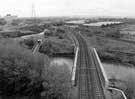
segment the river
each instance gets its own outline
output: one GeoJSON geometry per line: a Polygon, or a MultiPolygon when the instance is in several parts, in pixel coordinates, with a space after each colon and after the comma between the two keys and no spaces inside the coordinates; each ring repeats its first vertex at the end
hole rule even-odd
{"type": "MultiPolygon", "coordinates": [[[[131,67],[122,66],[122,65],[109,64],[103,63],[103,66],[105,70],[108,77],[109,78],[110,78],[114,77],[118,79],[122,79],[122,80],[127,77],[130,76],[135,76],[135,68],[131,67]]],[[[69,58],[61,57],[57,58],[59,57],[55,58],[51,58],[51,65],[57,64],[59,66],[63,65],[64,66],[68,66],[69,70],[72,72],[73,61],[74,63],[73,59],[69,58]]],[[[20,37],[23,39],[31,37],[42,37],[44,34],[44,32],[40,32],[42,33],[30,35],[20,37]]]]}
{"type": "MultiPolygon", "coordinates": [[[[131,67],[127,67],[122,65],[118,65],[112,64],[103,63],[103,66],[105,70],[108,77],[109,78],[115,77],[116,79],[123,80],[127,77],[131,76],[135,76],[135,68],[131,67]]],[[[57,64],[57,66],[66,66],[64,65],[68,66],[70,71],[72,72],[73,61],[74,63],[73,59],[69,58],[65,58],[59,57],[61,58],[52,58],[51,61],[51,66],[53,63],[53,65],[57,64]]]]}
{"type": "Polygon", "coordinates": [[[89,23],[85,23],[85,20],[71,20],[73,21],[68,21],[64,23],[77,24],[81,24],[85,26],[100,26],[110,24],[121,24],[123,22],[117,21],[105,21],[97,22],[89,23]]]}
{"type": "Polygon", "coordinates": [[[84,24],[82,25],[89,26],[100,26],[110,24],[121,24],[123,22],[115,21],[106,21],[104,22],[98,22],[86,24],[84,24]]]}

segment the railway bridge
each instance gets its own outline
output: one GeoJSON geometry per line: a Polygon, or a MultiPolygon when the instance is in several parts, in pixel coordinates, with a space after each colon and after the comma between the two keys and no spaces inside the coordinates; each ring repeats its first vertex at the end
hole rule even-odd
{"type": "MultiPolygon", "coordinates": [[[[109,82],[107,78],[106,74],[102,65],[99,58],[95,48],[91,48],[87,43],[83,36],[79,33],[74,33],[72,38],[75,43],[76,47],[76,54],[74,64],[72,71],[72,84],[78,88],[77,90],[78,95],[77,99],[107,99],[106,95],[105,94],[105,90],[109,88],[108,84],[109,82]]],[[[124,95],[122,99],[126,99],[126,98],[123,92],[122,94],[124,95]]]]}
{"type": "MultiPolygon", "coordinates": [[[[107,78],[106,74],[102,65],[99,58],[95,48],[91,48],[87,43],[84,37],[79,33],[75,33],[69,36],[72,37],[73,42],[75,42],[75,53],[76,51],[74,65],[72,71],[72,85],[78,87],[78,95],[77,99],[108,99],[105,94],[105,90],[114,90],[120,92],[122,95],[124,97],[120,99],[127,99],[123,91],[120,90],[116,88],[110,88],[109,86],[109,82],[107,78]]],[[[34,55],[37,51],[38,52],[40,46],[42,42],[43,41],[39,39],[35,45],[32,50],[34,55]]]]}

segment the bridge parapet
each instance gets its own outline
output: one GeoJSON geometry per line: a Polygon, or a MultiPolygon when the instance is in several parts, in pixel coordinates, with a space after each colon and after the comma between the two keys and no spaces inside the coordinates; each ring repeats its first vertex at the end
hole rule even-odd
{"type": "Polygon", "coordinates": [[[74,51],[75,55],[74,59],[74,63],[72,67],[72,79],[71,77],[72,86],[75,86],[76,85],[77,77],[77,65],[78,57],[79,49],[79,45],[78,41],[75,36],[71,33],[68,34],[68,35],[70,39],[71,39],[74,44],[74,51]]]}
{"type": "Polygon", "coordinates": [[[39,50],[41,43],[42,45],[42,40],[40,39],[38,40],[37,41],[33,48],[32,49],[33,54],[39,50]]]}
{"type": "Polygon", "coordinates": [[[102,86],[105,88],[108,88],[109,84],[109,81],[107,77],[106,73],[102,64],[99,57],[95,48],[93,48],[95,59],[97,60],[98,66],[97,64],[97,69],[100,74],[99,74],[102,82],[102,86]]]}

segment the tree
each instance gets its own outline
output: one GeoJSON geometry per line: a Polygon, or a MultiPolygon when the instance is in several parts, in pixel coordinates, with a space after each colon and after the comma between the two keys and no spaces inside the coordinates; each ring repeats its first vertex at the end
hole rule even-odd
{"type": "Polygon", "coordinates": [[[47,43],[46,41],[44,42],[43,43],[40,48],[39,51],[42,53],[48,54],[48,55],[52,54],[52,44],[49,40],[47,43]]]}
{"type": "Polygon", "coordinates": [[[19,25],[20,22],[21,24],[21,20],[17,19],[13,19],[15,20],[12,20],[11,25],[15,26],[19,25]]]}
{"type": "Polygon", "coordinates": [[[42,94],[43,99],[70,99],[69,96],[70,98],[69,94],[70,86],[70,79],[71,75],[69,70],[67,66],[63,65],[64,66],[58,66],[55,64],[53,65],[48,68],[48,72],[46,76],[45,77],[47,82],[45,82],[43,83],[45,91],[44,89],[44,92],[42,94]]]}
{"type": "Polygon", "coordinates": [[[1,17],[0,21],[0,25],[5,25],[7,22],[3,19],[1,17]]]}
{"type": "MultiPolygon", "coordinates": [[[[44,56],[38,54],[34,55],[30,51],[23,48],[19,46],[20,45],[12,42],[14,41],[7,41],[5,42],[1,42],[0,45],[0,96],[3,97],[17,97],[17,95],[19,99],[19,97],[28,96],[34,96],[38,95],[38,98],[43,89],[42,84],[43,80],[42,73],[44,67],[44,63],[47,63],[45,62],[44,61],[44,56]]],[[[46,55],[45,57],[47,58],[46,55]]]]}
{"type": "Polygon", "coordinates": [[[19,46],[19,44],[14,42],[15,41],[6,40],[8,41],[0,41],[0,98],[2,97],[6,98],[19,99],[23,97],[26,97],[22,99],[40,99],[41,96],[41,94],[43,99],[59,99],[59,98],[63,99],[67,99],[68,96],[69,98],[70,83],[70,79],[71,75],[69,70],[67,66],[62,66],[60,67],[56,65],[50,66],[49,58],[45,55],[38,54],[34,54],[30,51],[19,46]]]}
{"type": "Polygon", "coordinates": [[[32,49],[36,42],[37,41],[33,39],[35,38],[30,38],[28,39],[24,39],[24,41],[20,43],[24,43],[27,47],[28,46],[29,49],[32,49]]]}
{"type": "Polygon", "coordinates": [[[106,36],[116,38],[120,38],[121,36],[121,34],[119,30],[115,30],[117,31],[111,32],[106,34],[106,36]]]}

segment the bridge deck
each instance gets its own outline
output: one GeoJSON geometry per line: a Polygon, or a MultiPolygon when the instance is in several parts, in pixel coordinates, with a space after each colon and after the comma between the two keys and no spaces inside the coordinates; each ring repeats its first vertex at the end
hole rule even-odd
{"type": "Polygon", "coordinates": [[[79,43],[80,51],[79,49],[78,62],[77,64],[78,66],[77,70],[78,74],[77,72],[78,80],[77,78],[78,92],[78,99],[105,99],[104,90],[102,85],[102,81],[101,81],[99,73],[97,69],[97,64],[95,58],[94,60],[95,56],[93,54],[93,50],[88,47],[85,40],[81,36],[80,34],[75,34],[76,37],[79,43]]]}

